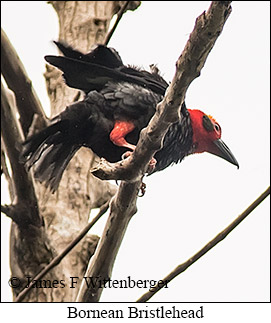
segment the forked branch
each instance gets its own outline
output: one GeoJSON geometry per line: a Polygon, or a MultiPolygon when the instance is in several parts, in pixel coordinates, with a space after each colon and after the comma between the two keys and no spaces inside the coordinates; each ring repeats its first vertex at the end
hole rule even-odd
{"type": "MultiPolygon", "coordinates": [[[[200,75],[200,72],[216,40],[221,33],[224,25],[231,11],[230,1],[212,2],[209,9],[197,18],[195,26],[192,32],[183,52],[176,63],[176,72],[172,82],[162,102],[159,103],[155,114],[146,128],[141,131],[140,139],[134,152],[128,159],[115,164],[106,163],[106,168],[102,162],[93,174],[102,179],[122,179],[118,192],[111,202],[111,208],[108,220],[94,256],[92,258],[85,275],[89,277],[100,277],[101,282],[111,277],[112,270],[115,259],[127,227],[131,218],[136,211],[136,202],[142,179],[147,169],[149,162],[157,150],[161,148],[163,139],[170,125],[175,122],[180,118],[180,107],[184,100],[187,89],[193,80],[200,75]]],[[[80,302],[97,302],[101,296],[102,288],[98,288],[98,285],[89,288],[83,280],[77,299],[80,302]]]]}
{"type": "Polygon", "coordinates": [[[46,117],[39,100],[32,86],[32,84],[15,50],[8,39],[4,31],[1,28],[1,71],[9,88],[13,91],[16,97],[17,108],[20,116],[20,121],[25,137],[34,117],[36,113],[42,119],[45,127],[46,121],[46,117]]]}
{"type": "Polygon", "coordinates": [[[193,80],[199,76],[208,56],[222,30],[225,23],[231,11],[230,1],[221,1],[217,2],[213,2],[207,12],[204,12],[198,17],[194,28],[181,55],[176,62],[176,72],[164,98],[158,105],[156,111],[147,128],[142,130],[139,141],[134,152],[131,157],[118,163],[112,164],[103,160],[92,173],[101,179],[128,180],[139,180],[146,172],[149,162],[157,150],[159,150],[162,146],[163,139],[168,129],[171,124],[178,121],[180,117],[180,108],[184,100],[187,89],[193,80]]]}
{"type": "Polygon", "coordinates": [[[14,221],[21,226],[26,226],[30,224],[40,227],[42,223],[39,213],[37,201],[32,180],[30,174],[26,172],[24,165],[19,162],[21,140],[23,140],[19,126],[15,116],[15,112],[12,108],[6,95],[5,90],[1,82],[1,135],[3,139],[6,154],[7,154],[10,161],[12,171],[12,175],[11,179],[13,184],[12,186],[14,190],[13,194],[14,196],[13,204],[9,206],[4,206],[0,209],[14,221]]]}

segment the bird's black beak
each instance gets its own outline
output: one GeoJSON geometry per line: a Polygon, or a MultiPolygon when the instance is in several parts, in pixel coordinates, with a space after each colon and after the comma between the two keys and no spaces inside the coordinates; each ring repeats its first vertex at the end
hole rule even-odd
{"type": "Polygon", "coordinates": [[[224,142],[220,139],[213,141],[214,145],[214,149],[211,150],[213,151],[209,151],[209,152],[226,160],[239,168],[239,165],[236,159],[230,150],[224,142]]]}

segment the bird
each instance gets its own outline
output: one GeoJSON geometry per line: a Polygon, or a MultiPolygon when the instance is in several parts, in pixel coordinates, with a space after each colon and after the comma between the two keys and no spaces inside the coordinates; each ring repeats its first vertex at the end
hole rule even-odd
{"type": "MultiPolygon", "coordinates": [[[[139,139],[140,131],[147,126],[150,120],[155,113],[157,104],[162,100],[169,85],[160,74],[157,68],[151,70],[150,72],[132,65],[125,65],[117,51],[113,48],[102,45],[98,45],[88,53],[85,54],[73,48],[62,41],[53,41],[63,55],[58,56],[52,55],[45,55],[46,62],[56,67],[63,72],[63,77],[67,86],[83,91],[84,95],[83,100],[73,103],[58,115],[50,120],[49,124],[43,129],[38,132],[27,137],[22,146],[21,159],[28,170],[33,166],[35,179],[45,184],[53,193],[57,190],[64,171],[74,154],[82,147],[90,148],[96,155],[113,163],[119,161],[133,152],[139,139]]],[[[162,148],[155,153],[149,175],[162,170],[171,165],[181,162],[186,156],[197,153],[207,152],[222,158],[239,168],[239,164],[233,154],[221,138],[221,128],[218,122],[211,116],[197,109],[187,109],[185,101],[180,107],[180,119],[169,127],[164,137],[162,148]]]]}

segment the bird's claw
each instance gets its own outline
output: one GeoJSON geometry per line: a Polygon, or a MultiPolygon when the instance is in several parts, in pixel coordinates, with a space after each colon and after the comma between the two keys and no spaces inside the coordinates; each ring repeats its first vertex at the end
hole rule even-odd
{"type": "MultiPolygon", "coordinates": [[[[152,157],[148,165],[147,172],[149,174],[151,174],[154,170],[157,163],[156,159],[152,157]]],[[[141,197],[143,197],[145,195],[146,191],[146,184],[142,182],[142,183],[140,187],[138,196],[141,197]]],[[[122,160],[123,160],[131,156],[133,152],[134,151],[126,151],[122,156],[122,160]]]]}
{"type": "MultiPolygon", "coordinates": [[[[155,167],[157,162],[155,158],[152,157],[152,158],[149,163],[147,170],[147,173],[150,174],[154,171],[155,167]]],[[[133,151],[127,151],[122,155],[121,159],[122,157],[122,161],[123,160],[129,157],[133,154],[133,151]]]]}
{"type": "Polygon", "coordinates": [[[155,158],[152,157],[152,158],[149,163],[147,170],[147,173],[150,174],[154,171],[155,167],[157,162],[155,158]]]}
{"type": "MultiPolygon", "coordinates": [[[[143,197],[145,195],[146,189],[146,184],[142,182],[139,190],[138,197],[143,197]]],[[[116,185],[119,186],[118,180],[115,180],[116,185]]]]}
{"type": "Polygon", "coordinates": [[[127,152],[123,153],[122,157],[121,155],[122,160],[123,160],[131,156],[133,152],[131,151],[125,151],[127,152]]]}
{"type": "Polygon", "coordinates": [[[143,197],[145,195],[146,189],[146,184],[142,182],[140,188],[140,194],[139,192],[138,197],[143,197]]]}

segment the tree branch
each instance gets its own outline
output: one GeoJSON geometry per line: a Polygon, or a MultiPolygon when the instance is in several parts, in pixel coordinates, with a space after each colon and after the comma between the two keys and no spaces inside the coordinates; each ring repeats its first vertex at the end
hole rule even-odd
{"type": "MultiPolygon", "coordinates": [[[[261,194],[246,210],[240,215],[228,226],[222,231],[214,238],[199,251],[185,262],[176,267],[172,272],[165,277],[162,281],[168,283],[176,277],[183,272],[205,254],[209,251],[220,242],[234,229],[258,206],[270,193],[270,187],[268,187],[266,191],[261,194]]],[[[137,302],[146,302],[155,294],[161,289],[165,286],[159,280],[159,284],[158,284],[152,288],[138,299],[137,302]]]]}
{"type": "MultiPolygon", "coordinates": [[[[131,217],[136,213],[136,202],[137,196],[141,183],[140,181],[132,183],[122,181],[119,188],[117,195],[114,196],[111,201],[110,213],[101,238],[95,253],[90,262],[85,276],[90,277],[100,277],[101,283],[105,280],[111,277],[114,262],[131,217]]],[[[97,284],[94,286],[87,286],[85,279],[81,285],[76,301],[79,302],[97,302],[101,295],[103,289],[97,284]]]]}
{"type": "Polygon", "coordinates": [[[14,93],[16,97],[17,108],[20,116],[20,121],[25,137],[30,126],[31,125],[34,114],[38,114],[43,122],[44,127],[46,124],[46,117],[39,100],[35,92],[24,68],[15,50],[9,41],[4,31],[1,28],[1,70],[6,82],[9,87],[14,93]]]}
{"type": "Polygon", "coordinates": [[[109,42],[118,25],[118,24],[122,17],[124,13],[128,10],[134,10],[138,8],[140,6],[141,2],[139,1],[125,1],[121,8],[120,9],[117,14],[117,18],[113,26],[106,36],[105,40],[104,41],[104,45],[108,45],[109,42]]]}
{"type": "Polygon", "coordinates": [[[15,193],[15,199],[12,206],[5,206],[2,210],[18,224],[22,226],[26,226],[32,224],[39,227],[42,223],[39,213],[37,201],[31,177],[26,171],[23,165],[19,163],[20,149],[20,144],[22,140],[22,135],[13,110],[9,103],[4,87],[1,82],[1,133],[9,160],[11,165],[13,186],[15,193]]]}
{"type": "Polygon", "coordinates": [[[23,289],[20,293],[15,300],[15,302],[21,302],[30,291],[35,282],[41,279],[53,268],[58,265],[65,256],[77,245],[88,232],[100,218],[108,209],[109,205],[109,201],[108,201],[101,207],[99,212],[86,227],[82,230],[74,240],[70,242],[64,250],[57,256],[43,269],[33,278],[28,287],[23,289]]]}
{"type": "Polygon", "coordinates": [[[195,26],[185,47],[181,55],[176,63],[176,72],[164,98],[158,105],[156,109],[156,113],[150,121],[148,127],[141,131],[140,137],[134,153],[128,159],[113,164],[102,160],[100,164],[93,170],[93,174],[101,179],[128,180],[139,180],[146,171],[149,162],[157,150],[161,149],[164,136],[171,124],[178,121],[180,117],[180,107],[184,100],[187,89],[193,80],[199,76],[208,56],[222,30],[225,23],[231,11],[230,1],[212,2],[208,11],[203,13],[197,18],[195,26]]]}
{"type": "Polygon", "coordinates": [[[104,45],[108,45],[109,42],[114,32],[118,25],[118,24],[127,8],[129,4],[129,1],[126,1],[122,7],[120,9],[117,15],[117,18],[113,26],[106,36],[104,43],[104,45]]]}
{"type": "Polygon", "coordinates": [[[2,136],[1,139],[1,175],[4,174],[8,184],[8,189],[10,194],[10,198],[12,202],[13,201],[15,197],[15,190],[13,186],[13,182],[11,177],[9,171],[7,164],[6,158],[6,154],[4,150],[4,144],[2,136]]]}
{"type": "MultiPolygon", "coordinates": [[[[178,121],[180,117],[180,107],[184,100],[187,89],[191,82],[199,75],[208,55],[221,32],[226,21],[231,11],[230,2],[212,2],[209,10],[198,17],[193,32],[192,32],[183,52],[176,64],[176,73],[163,101],[158,104],[156,111],[147,128],[143,129],[141,132],[138,144],[133,154],[126,160],[113,164],[102,162],[93,173],[101,179],[122,179],[117,195],[112,200],[110,213],[101,239],[94,255],[91,260],[85,276],[92,277],[100,277],[102,282],[110,277],[115,259],[127,227],[131,218],[136,211],[136,202],[142,179],[148,167],[149,162],[156,151],[162,147],[162,142],[167,130],[172,123],[178,121]]],[[[103,289],[98,287],[98,284],[89,288],[83,280],[77,299],[78,302],[95,302],[99,300],[103,289]]]]}

